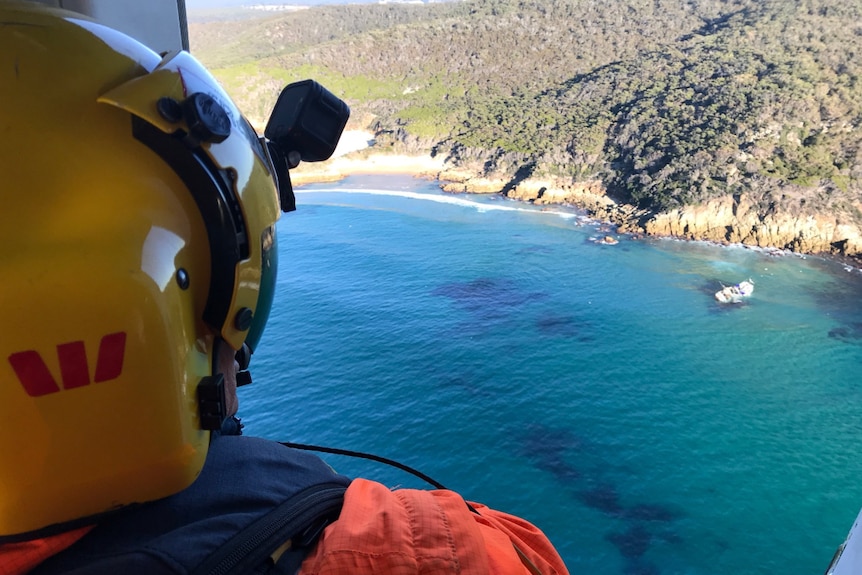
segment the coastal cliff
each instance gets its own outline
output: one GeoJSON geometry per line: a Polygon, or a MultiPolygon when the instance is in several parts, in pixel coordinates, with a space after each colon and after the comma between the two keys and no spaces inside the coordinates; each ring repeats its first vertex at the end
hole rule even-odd
{"type": "MultiPolygon", "coordinates": [[[[778,205],[762,190],[713,198],[704,203],[658,212],[644,209],[612,199],[600,180],[572,183],[560,178],[544,178],[528,177],[520,180],[508,174],[485,174],[476,166],[457,166],[438,155],[423,154],[414,148],[408,153],[385,153],[355,142],[373,143],[373,134],[359,133],[349,134],[346,152],[325,163],[301,166],[291,174],[296,185],[341,179],[352,174],[367,173],[403,173],[438,180],[442,191],[459,194],[494,194],[540,206],[566,205],[581,210],[592,219],[615,225],[619,234],[644,235],[781,249],[800,253],[849,258],[862,264],[862,227],[836,212],[817,213],[805,208],[804,197],[778,205]]],[[[792,190],[788,188],[785,199],[792,190]]]]}
{"type": "Polygon", "coordinates": [[[493,180],[483,176],[471,177],[462,170],[440,171],[437,177],[442,180],[441,188],[446,191],[468,193],[501,193],[510,198],[538,205],[562,204],[577,207],[594,219],[616,225],[619,233],[641,234],[725,243],[735,243],[766,248],[776,248],[801,253],[846,256],[862,262],[862,227],[835,213],[811,213],[797,206],[783,210],[763,205],[763,198],[743,193],[711,199],[703,204],[687,206],[662,212],[654,212],[616,201],[609,197],[600,181],[568,183],[546,179],[527,179],[512,186],[504,179],[493,180]]]}

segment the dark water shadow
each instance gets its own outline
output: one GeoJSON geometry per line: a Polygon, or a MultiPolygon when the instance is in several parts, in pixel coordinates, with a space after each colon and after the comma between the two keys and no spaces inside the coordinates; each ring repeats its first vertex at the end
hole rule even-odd
{"type": "Polygon", "coordinates": [[[714,299],[714,294],[723,287],[721,281],[715,278],[703,280],[697,287],[697,291],[702,294],[707,295],[714,299]]]}
{"type": "Polygon", "coordinates": [[[575,434],[567,430],[553,429],[537,424],[530,424],[522,438],[520,453],[531,460],[534,466],[543,471],[551,474],[556,480],[564,485],[570,485],[581,477],[580,471],[567,461],[567,453],[581,448],[582,442],[575,434]]]}
{"type": "Polygon", "coordinates": [[[571,338],[586,342],[592,341],[596,338],[588,332],[593,328],[589,322],[581,320],[572,315],[564,315],[547,312],[540,315],[535,322],[536,328],[541,335],[549,337],[556,337],[571,338]]]}
{"type": "Polygon", "coordinates": [[[816,305],[827,315],[835,320],[839,324],[828,330],[825,336],[836,341],[852,345],[862,345],[862,303],[862,289],[857,290],[844,286],[831,285],[821,290],[808,290],[808,293],[814,297],[816,305]]]}
{"type": "Polygon", "coordinates": [[[520,255],[525,254],[531,254],[535,253],[545,255],[552,254],[555,250],[544,245],[531,245],[520,248],[516,253],[520,255]]]}
{"type": "Polygon", "coordinates": [[[623,557],[630,560],[642,558],[650,548],[653,540],[653,534],[642,525],[637,524],[628,527],[626,530],[619,532],[610,532],[605,535],[605,539],[612,543],[618,550],[623,557]]]}
{"type": "Polygon", "coordinates": [[[843,325],[833,328],[828,331],[828,337],[845,343],[851,344],[862,345],[862,322],[851,321],[843,325]]]}
{"type": "Polygon", "coordinates": [[[655,522],[670,522],[682,518],[683,514],[679,511],[668,506],[645,503],[640,504],[636,504],[624,510],[623,515],[625,518],[638,521],[655,522]]]}
{"type": "Polygon", "coordinates": [[[620,492],[620,488],[595,466],[577,466],[572,462],[578,458],[596,459],[595,446],[588,446],[585,441],[569,430],[550,427],[541,423],[532,423],[522,431],[520,453],[536,468],[551,475],[561,487],[562,491],[584,506],[616,520],[623,528],[605,533],[605,539],[614,545],[624,560],[624,574],[657,575],[661,570],[643,557],[657,541],[680,545],[684,540],[672,527],[673,523],[684,516],[683,512],[671,506],[650,502],[627,503],[620,492]]]}
{"type": "Polygon", "coordinates": [[[806,285],[801,287],[803,293],[808,296],[822,313],[834,319],[839,325],[827,331],[827,337],[850,344],[862,344],[862,277],[858,270],[850,272],[834,262],[816,260],[811,263],[817,270],[829,277],[829,281],[816,285],[806,285]]]}
{"type": "Polygon", "coordinates": [[[489,278],[485,277],[466,282],[453,282],[440,285],[432,291],[432,295],[449,298],[460,308],[479,319],[486,320],[502,319],[509,315],[513,310],[530,302],[544,299],[548,295],[542,292],[533,292],[522,289],[517,283],[506,278],[489,278]]]}
{"type": "Polygon", "coordinates": [[[602,512],[607,515],[616,517],[622,516],[624,509],[620,501],[619,493],[614,485],[603,482],[597,486],[577,492],[576,496],[582,504],[588,507],[602,512]]]}

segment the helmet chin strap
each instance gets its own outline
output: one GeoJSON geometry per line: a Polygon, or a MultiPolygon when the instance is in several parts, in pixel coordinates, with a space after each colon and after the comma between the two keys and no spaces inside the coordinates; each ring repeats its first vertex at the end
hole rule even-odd
{"type": "Polygon", "coordinates": [[[247,368],[250,360],[251,352],[247,345],[243,344],[242,348],[231,357],[231,365],[222,365],[222,356],[223,346],[230,346],[224,339],[217,338],[213,344],[212,365],[212,375],[202,378],[197,387],[197,394],[199,414],[201,429],[213,431],[221,429],[223,422],[228,416],[228,404],[227,389],[225,383],[225,370],[233,370],[238,363],[239,367],[235,374],[237,387],[251,383],[251,375],[247,368]]]}
{"type": "Polygon", "coordinates": [[[197,394],[200,424],[201,429],[212,431],[221,429],[222,424],[227,416],[227,405],[224,381],[224,375],[219,372],[212,375],[203,377],[197,387],[197,394]]]}
{"type": "Polygon", "coordinates": [[[243,371],[248,369],[252,354],[251,350],[247,344],[243,343],[242,347],[235,353],[235,358],[239,365],[239,370],[243,371]]]}
{"type": "Polygon", "coordinates": [[[239,369],[236,374],[236,385],[239,387],[252,383],[252,378],[248,368],[250,363],[252,352],[247,344],[243,343],[242,347],[236,352],[235,357],[236,360],[239,365],[239,369]]]}

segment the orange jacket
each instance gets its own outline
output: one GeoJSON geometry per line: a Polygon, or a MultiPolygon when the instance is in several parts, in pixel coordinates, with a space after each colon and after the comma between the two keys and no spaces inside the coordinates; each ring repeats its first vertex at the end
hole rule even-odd
{"type": "MultiPolygon", "coordinates": [[[[469,510],[465,501],[452,491],[390,490],[382,484],[356,478],[347,489],[339,520],[328,526],[302,565],[301,575],[371,574],[404,575],[538,575],[568,575],[564,563],[543,533],[525,520],[493,510],[483,505],[472,503],[478,514],[469,510]]],[[[48,557],[71,545],[92,528],[86,527],[44,539],[0,546],[0,575],[22,575],[48,557]]]]}
{"type": "Polygon", "coordinates": [[[49,557],[67,548],[77,541],[93,528],[92,525],[40,539],[0,545],[0,575],[23,575],[49,557]]]}
{"type": "Polygon", "coordinates": [[[339,520],[328,526],[315,547],[302,564],[300,575],[333,575],[347,573],[354,575],[381,573],[392,575],[482,574],[505,575],[541,574],[548,575],[568,573],[564,563],[543,533],[528,522],[478,504],[471,504],[479,513],[472,513],[458,494],[450,491],[390,490],[381,484],[363,479],[355,479],[348,488],[339,520]]]}

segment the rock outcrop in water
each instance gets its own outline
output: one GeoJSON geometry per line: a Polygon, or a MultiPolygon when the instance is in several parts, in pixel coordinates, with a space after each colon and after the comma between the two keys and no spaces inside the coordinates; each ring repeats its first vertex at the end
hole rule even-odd
{"type": "Polygon", "coordinates": [[[619,203],[608,196],[601,182],[596,181],[568,184],[557,181],[528,178],[516,183],[504,176],[497,178],[475,175],[464,169],[442,170],[438,176],[443,190],[455,193],[500,193],[510,198],[538,205],[564,204],[583,209],[591,217],[617,225],[619,232],[671,237],[783,249],[801,253],[846,256],[862,260],[862,230],[859,225],[831,213],[808,212],[799,203],[778,207],[765,195],[754,191],[750,194],[729,195],[698,205],[656,213],[619,203]]]}

